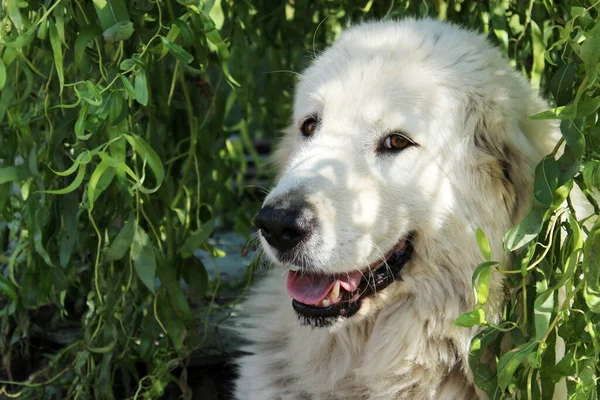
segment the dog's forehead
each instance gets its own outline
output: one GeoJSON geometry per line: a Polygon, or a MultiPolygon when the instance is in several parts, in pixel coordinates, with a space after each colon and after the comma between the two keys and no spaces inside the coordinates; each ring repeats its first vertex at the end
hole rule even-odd
{"type": "Polygon", "coordinates": [[[310,115],[318,115],[323,125],[334,125],[339,128],[346,127],[369,127],[379,131],[405,130],[410,131],[422,131],[420,126],[435,108],[439,107],[439,87],[434,84],[435,77],[426,65],[416,66],[399,58],[374,51],[370,53],[345,53],[345,57],[332,63],[321,62],[308,69],[301,79],[297,88],[294,115],[296,121],[301,121],[310,115]]]}

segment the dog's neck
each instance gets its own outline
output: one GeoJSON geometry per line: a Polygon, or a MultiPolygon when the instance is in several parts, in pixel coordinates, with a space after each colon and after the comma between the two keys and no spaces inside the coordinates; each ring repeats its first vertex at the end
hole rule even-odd
{"type": "MultiPolygon", "coordinates": [[[[397,377],[398,385],[415,386],[427,391],[445,383],[430,381],[429,375],[450,379],[459,375],[462,382],[470,382],[467,359],[470,339],[476,330],[453,326],[453,322],[461,314],[472,309],[474,302],[471,279],[474,269],[484,260],[477,245],[474,232],[478,226],[472,226],[469,220],[449,221],[438,237],[421,235],[414,238],[414,257],[405,267],[401,274],[401,279],[377,295],[369,304],[372,309],[369,316],[348,321],[339,328],[325,329],[303,329],[299,336],[306,335],[306,341],[298,339],[298,344],[305,346],[303,351],[323,363],[324,358],[328,359],[328,368],[319,379],[329,386],[341,382],[360,371],[361,379],[366,382],[375,382],[385,374],[391,374],[397,377]]],[[[501,277],[496,275],[492,280],[492,289],[485,310],[488,321],[494,321],[501,307],[503,296],[501,277]]],[[[500,253],[501,263],[506,261],[504,254],[500,253]]]]}
{"type": "MultiPolygon", "coordinates": [[[[241,333],[255,343],[246,350],[262,356],[257,358],[261,365],[257,375],[270,377],[272,385],[293,385],[297,376],[303,376],[297,387],[310,388],[326,397],[333,389],[339,398],[357,398],[356,394],[362,391],[371,395],[383,389],[376,384],[384,378],[395,384],[384,388],[399,393],[410,393],[413,398],[436,398],[436,394],[457,389],[459,394],[473,389],[467,363],[469,341],[476,330],[453,326],[455,318],[473,307],[471,280],[473,271],[483,259],[477,246],[474,231],[481,222],[461,218],[456,220],[448,219],[437,235],[417,234],[414,238],[413,258],[405,266],[401,273],[401,278],[362,304],[360,313],[331,328],[302,327],[291,305],[291,300],[285,291],[285,277],[280,270],[274,270],[266,280],[255,289],[255,294],[246,305],[250,315],[261,315],[260,320],[252,321],[255,328],[241,333]]],[[[501,281],[492,274],[492,287],[485,316],[491,319],[502,301],[501,281]]],[[[394,398],[395,394],[386,392],[375,398],[394,398]]]]}

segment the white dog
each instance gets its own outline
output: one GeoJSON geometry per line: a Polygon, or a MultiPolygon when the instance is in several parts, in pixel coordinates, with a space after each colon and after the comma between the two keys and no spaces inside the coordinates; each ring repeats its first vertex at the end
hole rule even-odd
{"type": "MultiPolygon", "coordinates": [[[[452,325],[457,316],[473,307],[471,279],[475,267],[483,261],[475,239],[478,226],[488,235],[494,258],[507,265],[511,257],[503,253],[502,235],[525,215],[530,207],[535,164],[557,143],[559,131],[552,122],[528,120],[529,116],[548,108],[525,81],[481,35],[432,20],[409,20],[367,23],[350,28],[305,71],[297,87],[293,122],[276,155],[280,177],[256,219],[265,253],[278,266],[255,287],[244,308],[249,313],[241,333],[252,342],[245,349],[252,354],[239,359],[240,375],[234,392],[238,399],[274,400],[375,399],[473,399],[485,396],[475,387],[467,361],[469,342],[475,331],[452,325]]],[[[485,316],[492,321],[503,304],[501,274],[494,274],[485,316]]]]}

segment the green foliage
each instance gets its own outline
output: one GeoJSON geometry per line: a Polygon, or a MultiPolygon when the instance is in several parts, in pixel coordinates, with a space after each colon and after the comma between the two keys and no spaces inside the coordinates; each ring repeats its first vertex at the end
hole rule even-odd
{"type": "MultiPolygon", "coordinates": [[[[483,312],[485,303],[480,300],[473,310],[456,320],[457,325],[481,325],[486,328],[472,341],[470,363],[475,373],[476,384],[493,399],[503,398],[509,393],[520,392],[522,397],[530,399],[552,399],[556,383],[562,380],[566,387],[569,399],[592,399],[598,396],[600,308],[598,237],[599,233],[598,206],[592,194],[596,192],[600,183],[594,175],[600,153],[597,139],[600,98],[598,75],[600,68],[600,24],[598,3],[561,5],[550,2],[539,4],[531,2],[523,25],[520,19],[514,19],[513,5],[506,3],[494,5],[505,9],[489,18],[495,36],[506,44],[509,52],[535,85],[546,82],[554,108],[531,117],[537,119],[559,119],[563,137],[553,153],[544,158],[536,168],[534,188],[534,208],[521,222],[506,233],[505,251],[516,251],[512,269],[507,271],[492,267],[492,273],[506,274],[511,296],[504,309],[504,320],[500,326],[472,318],[475,312],[483,312]],[[510,344],[511,350],[497,358],[495,370],[488,367],[481,357],[488,346],[498,347],[500,340],[510,344]],[[571,191],[575,185],[581,189],[593,211],[591,215],[576,215],[571,191]],[[538,72],[536,62],[543,67],[538,72]]],[[[486,256],[487,261],[478,268],[474,277],[474,287],[479,293],[489,282],[482,272],[490,269],[490,258],[486,256]]],[[[487,253],[486,243],[477,235],[484,257],[487,253]]]]}
{"type": "Polygon", "coordinates": [[[275,137],[289,121],[294,73],[305,66],[310,51],[331,42],[341,28],[340,18],[364,16],[363,6],[299,4],[293,7],[280,2],[141,0],[2,0],[0,44],[0,273],[0,392],[27,398],[158,398],[170,384],[189,394],[185,373],[173,375],[193,351],[205,347],[220,280],[209,282],[204,264],[192,254],[200,248],[214,259],[224,254],[207,241],[216,230],[233,230],[247,234],[259,202],[254,190],[245,186],[247,172],[263,177],[261,160],[251,140],[275,137]]]}
{"type": "Polygon", "coordinates": [[[301,71],[314,53],[333,41],[348,21],[409,15],[428,16],[456,22],[486,33],[531,81],[534,88],[547,91],[554,108],[533,117],[561,119],[562,144],[536,167],[535,208],[505,236],[506,251],[517,250],[513,269],[500,271],[482,231],[477,236],[484,260],[473,276],[477,305],[456,321],[459,326],[484,326],[471,343],[470,362],[477,385],[495,400],[519,391],[522,398],[551,398],[555,382],[565,379],[570,399],[597,398],[600,317],[600,226],[594,193],[600,185],[599,130],[600,6],[589,1],[490,1],[470,0],[281,2],[250,0],[58,0],[2,0],[0,42],[0,359],[0,390],[27,398],[159,398],[170,383],[186,393],[186,374],[175,376],[172,371],[205,342],[207,321],[220,285],[209,281],[204,265],[192,253],[201,248],[217,259],[222,253],[207,241],[214,232],[229,228],[246,234],[259,201],[245,185],[244,177],[253,165],[262,174],[262,163],[251,140],[274,137],[289,121],[294,74],[301,71]],[[486,321],[485,311],[492,274],[505,274],[511,294],[499,327],[486,321]],[[572,206],[571,189],[578,186],[596,210],[593,216],[577,215],[572,206]],[[53,341],[62,346],[40,352],[35,341],[60,331],[66,326],[78,326],[73,335],[53,341]],[[483,355],[490,346],[499,351],[500,340],[512,349],[486,364],[483,355]],[[564,343],[564,357],[555,358],[556,349],[564,343]]]}
{"type": "MultiPolygon", "coordinates": [[[[205,324],[190,307],[211,310],[217,287],[208,292],[208,278],[204,265],[191,253],[200,248],[216,257],[223,254],[206,242],[215,226],[246,232],[258,200],[234,182],[240,183],[253,150],[248,134],[250,123],[257,132],[264,129],[251,112],[243,113],[233,86],[239,85],[229,71],[229,45],[222,35],[246,35],[242,24],[233,17],[232,3],[188,4],[146,1],[7,1],[2,2],[0,121],[3,129],[0,147],[0,338],[2,390],[29,398],[62,396],[92,398],[154,398],[162,394],[168,383],[178,381],[170,372],[203,344],[205,324]],[[39,360],[32,342],[48,343],[48,336],[68,326],[78,326],[70,340],[57,341],[65,345],[39,360]],[[234,138],[244,125],[244,140],[234,138]],[[224,25],[223,14],[230,15],[229,23],[224,25]]],[[[275,118],[268,123],[279,129],[284,120],[275,118]]]]}

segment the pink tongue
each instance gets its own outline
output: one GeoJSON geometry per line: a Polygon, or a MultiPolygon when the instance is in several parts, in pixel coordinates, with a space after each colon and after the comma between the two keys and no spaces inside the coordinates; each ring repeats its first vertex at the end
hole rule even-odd
{"type": "Polygon", "coordinates": [[[287,290],[289,295],[294,299],[304,304],[313,305],[318,303],[327,297],[332,290],[336,281],[340,281],[340,286],[345,290],[349,292],[355,291],[358,287],[363,274],[359,271],[336,275],[324,275],[289,271],[287,281],[287,290]]]}

